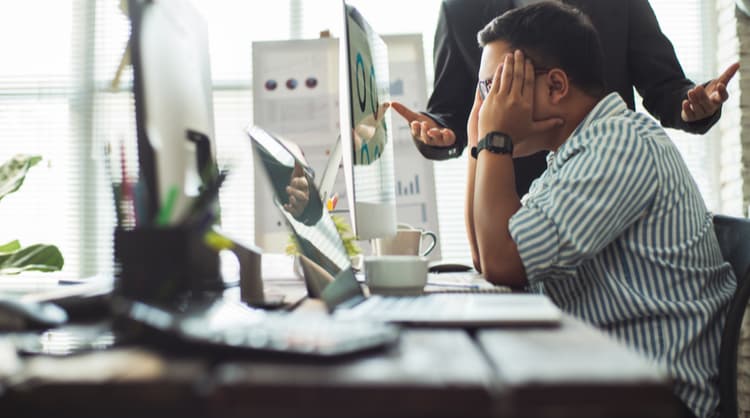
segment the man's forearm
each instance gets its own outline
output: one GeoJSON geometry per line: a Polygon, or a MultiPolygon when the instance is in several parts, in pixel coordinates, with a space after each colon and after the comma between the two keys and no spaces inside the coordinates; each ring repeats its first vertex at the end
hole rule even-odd
{"type": "Polygon", "coordinates": [[[476,164],[476,175],[474,180],[473,213],[472,217],[477,249],[484,274],[489,281],[499,284],[514,286],[522,286],[526,284],[525,274],[516,245],[509,232],[509,220],[521,207],[520,200],[515,188],[515,179],[511,155],[495,154],[485,151],[480,154],[476,164]]]}
{"type": "Polygon", "coordinates": [[[468,241],[470,246],[472,259],[475,269],[480,272],[482,271],[480,261],[479,254],[477,246],[473,212],[474,208],[474,193],[476,169],[476,160],[472,157],[468,158],[467,180],[467,184],[465,200],[465,221],[468,241]]]}

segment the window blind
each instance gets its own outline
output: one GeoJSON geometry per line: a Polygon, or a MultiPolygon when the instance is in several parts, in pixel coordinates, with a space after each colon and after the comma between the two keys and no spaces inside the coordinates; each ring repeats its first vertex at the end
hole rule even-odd
{"type": "MultiPolygon", "coordinates": [[[[19,238],[24,243],[45,242],[59,245],[67,262],[61,275],[82,276],[111,271],[114,215],[109,185],[103,162],[104,144],[125,144],[127,156],[135,158],[135,125],[131,70],[125,69],[117,87],[110,86],[129,36],[130,26],[118,0],[31,0],[0,4],[0,56],[4,57],[0,72],[0,159],[4,160],[16,153],[42,154],[44,161],[32,169],[22,190],[0,201],[0,243],[19,238]]],[[[250,150],[242,128],[252,121],[252,83],[251,46],[253,41],[316,37],[322,29],[339,30],[338,0],[237,1],[231,0],[195,0],[196,5],[208,21],[214,88],[215,129],[219,164],[231,166],[232,173],[221,193],[223,227],[234,235],[252,242],[254,234],[254,196],[250,150]]],[[[651,0],[663,30],[673,42],[687,75],[698,83],[716,75],[711,58],[711,13],[713,0],[651,0]]],[[[432,44],[440,1],[436,0],[353,0],[352,2],[381,34],[423,33],[429,85],[432,80],[432,44]]],[[[434,163],[443,256],[447,259],[466,260],[469,256],[464,230],[463,203],[466,156],[461,159],[434,163]]],[[[712,137],[669,132],[684,155],[710,207],[716,207],[716,168],[709,153],[712,137]]]]}

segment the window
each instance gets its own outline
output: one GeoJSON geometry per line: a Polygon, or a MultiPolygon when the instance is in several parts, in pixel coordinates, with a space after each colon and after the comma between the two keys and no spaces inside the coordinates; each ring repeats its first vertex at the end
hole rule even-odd
{"type": "MultiPolygon", "coordinates": [[[[0,57],[0,118],[2,161],[17,153],[42,154],[45,160],[31,171],[21,191],[0,201],[0,243],[19,238],[23,244],[42,242],[58,244],[67,260],[62,274],[73,277],[111,271],[114,218],[111,195],[103,161],[104,144],[111,143],[116,151],[123,142],[131,159],[135,154],[135,128],[131,70],[124,71],[117,87],[110,85],[129,37],[129,23],[117,0],[31,0],[0,4],[0,57]]],[[[317,37],[320,30],[337,28],[337,0],[236,1],[224,0],[195,0],[209,24],[214,94],[215,122],[219,161],[232,166],[233,172],[221,194],[223,226],[234,234],[252,241],[254,230],[252,169],[247,141],[242,130],[252,119],[251,41],[317,37]]],[[[708,52],[711,13],[703,13],[714,2],[697,0],[651,0],[664,32],[671,38],[688,76],[699,82],[714,76],[708,52]]],[[[376,29],[383,34],[422,32],[428,61],[428,82],[432,80],[431,62],[433,37],[440,0],[351,0],[376,29]]],[[[466,155],[460,159],[435,164],[443,258],[465,260],[469,256],[463,224],[463,193],[466,155]]],[[[716,207],[713,164],[704,154],[712,138],[671,133],[690,166],[710,207],[716,207]]]]}
{"type": "MultiPolygon", "coordinates": [[[[717,75],[711,51],[713,51],[711,33],[713,25],[712,1],[696,0],[650,0],[662,30],[672,42],[687,77],[697,83],[702,83],[717,75]]],[[[466,164],[467,152],[457,160],[435,163],[439,217],[444,258],[470,259],[464,224],[462,191],[466,183],[466,164]]],[[[719,210],[717,177],[718,169],[714,161],[716,157],[712,143],[718,143],[715,129],[704,136],[692,135],[682,131],[669,129],[668,133],[679,149],[688,165],[710,210],[719,210]]],[[[645,113],[637,97],[637,109],[645,113]]]]}

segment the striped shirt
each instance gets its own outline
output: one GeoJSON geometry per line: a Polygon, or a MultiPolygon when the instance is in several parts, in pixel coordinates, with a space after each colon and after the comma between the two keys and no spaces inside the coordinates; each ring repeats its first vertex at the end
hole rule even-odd
{"type": "Polygon", "coordinates": [[[599,327],[667,369],[675,382],[675,392],[698,417],[716,416],[718,403],[718,363],[720,339],[726,308],[737,284],[730,266],[723,261],[713,227],[712,219],[679,152],[661,127],[647,116],[630,111],[617,93],[612,93],[597,104],[562,146],[548,157],[548,168],[532,185],[522,207],[509,221],[510,233],[518,248],[531,288],[545,293],[565,311],[599,327]]]}

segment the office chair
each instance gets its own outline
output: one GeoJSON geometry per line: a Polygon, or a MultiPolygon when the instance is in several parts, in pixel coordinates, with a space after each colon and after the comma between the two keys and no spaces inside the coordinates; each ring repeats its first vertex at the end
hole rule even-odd
{"type": "Polygon", "coordinates": [[[721,416],[725,418],[738,416],[737,388],[737,358],[741,327],[743,319],[750,297],[750,248],[750,219],[732,217],[720,215],[714,215],[714,226],[723,257],[732,266],[737,280],[737,288],[729,306],[721,341],[719,363],[720,405],[721,416]]]}

